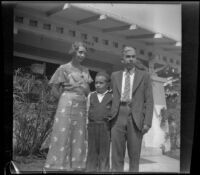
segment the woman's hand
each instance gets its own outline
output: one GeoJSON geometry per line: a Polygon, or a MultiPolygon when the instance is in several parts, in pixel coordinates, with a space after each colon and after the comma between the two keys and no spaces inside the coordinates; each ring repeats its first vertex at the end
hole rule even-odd
{"type": "Polygon", "coordinates": [[[90,91],[90,87],[89,87],[88,83],[87,83],[84,81],[81,81],[77,82],[72,83],[74,84],[68,83],[63,83],[63,90],[65,90],[70,91],[70,90],[78,92],[83,93],[87,96],[90,91]]]}
{"type": "Polygon", "coordinates": [[[80,86],[84,92],[86,96],[87,96],[90,91],[90,89],[89,84],[85,82],[81,82],[80,85],[80,86]]]}
{"type": "Polygon", "coordinates": [[[63,83],[62,86],[63,84],[63,89],[66,90],[74,90],[72,89],[76,88],[80,87],[80,85],[75,83],[71,84],[72,83],[63,83]]]}

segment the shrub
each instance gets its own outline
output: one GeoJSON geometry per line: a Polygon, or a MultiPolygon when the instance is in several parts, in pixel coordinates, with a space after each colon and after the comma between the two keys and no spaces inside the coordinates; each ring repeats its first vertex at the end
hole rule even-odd
{"type": "Polygon", "coordinates": [[[39,153],[39,150],[41,145],[51,131],[52,126],[53,122],[53,118],[57,101],[51,94],[51,89],[48,84],[48,80],[46,76],[23,72],[22,68],[14,71],[13,86],[13,150],[14,156],[19,156],[23,155],[24,156],[31,155],[39,153]]]}
{"type": "Polygon", "coordinates": [[[180,143],[179,139],[180,135],[180,110],[176,108],[171,109],[167,109],[163,108],[162,110],[161,108],[161,115],[160,113],[161,119],[161,128],[162,128],[167,120],[169,128],[169,133],[165,133],[167,134],[166,136],[166,140],[169,136],[170,137],[171,147],[172,150],[180,147],[180,143]]]}

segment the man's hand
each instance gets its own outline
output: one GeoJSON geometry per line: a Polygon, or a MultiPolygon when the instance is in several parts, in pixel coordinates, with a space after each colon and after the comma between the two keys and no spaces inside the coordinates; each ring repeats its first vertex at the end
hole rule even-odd
{"type": "Polygon", "coordinates": [[[150,128],[148,125],[144,125],[142,129],[142,134],[143,134],[147,133],[150,128]]]}

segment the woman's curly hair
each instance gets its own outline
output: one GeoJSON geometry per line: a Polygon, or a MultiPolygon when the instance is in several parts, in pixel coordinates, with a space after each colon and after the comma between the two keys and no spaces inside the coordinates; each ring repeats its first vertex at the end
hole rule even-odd
{"type": "Polygon", "coordinates": [[[73,43],[72,44],[71,48],[68,53],[72,58],[74,56],[76,52],[79,48],[81,46],[85,48],[87,52],[87,47],[86,46],[83,42],[77,41],[76,41],[73,43]]]}

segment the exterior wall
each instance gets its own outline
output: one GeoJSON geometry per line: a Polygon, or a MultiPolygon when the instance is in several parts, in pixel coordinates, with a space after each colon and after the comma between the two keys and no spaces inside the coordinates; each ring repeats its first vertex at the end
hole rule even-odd
{"type": "Polygon", "coordinates": [[[169,139],[167,140],[165,140],[165,135],[168,131],[168,125],[166,122],[165,128],[161,128],[160,126],[161,120],[159,116],[160,115],[160,111],[164,106],[166,109],[166,104],[164,88],[163,83],[167,80],[154,76],[152,76],[152,81],[153,79],[152,85],[153,89],[154,107],[153,117],[152,122],[152,126],[148,132],[144,135],[143,140],[142,146],[142,150],[141,154],[145,156],[154,155],[158,155],[162,154],[162,149],[161,151],[162,144],[165,148],[165,151],[169,151],[170,149],[170,143],[169,139]]]}

